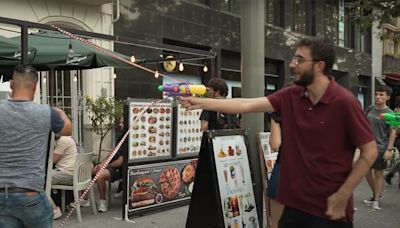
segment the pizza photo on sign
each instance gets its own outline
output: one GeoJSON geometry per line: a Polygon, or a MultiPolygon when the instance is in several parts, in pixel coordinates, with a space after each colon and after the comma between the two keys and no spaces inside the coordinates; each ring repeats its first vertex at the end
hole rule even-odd
{"type": "Polygon", "coordinates": [[[183,168],[182,173],[182,180],[185,185],[186,185],[187,194],[192,194],[193,190],[194,180],[196,172],[197,161],[192,161],[192,162],[188,164],[183,168]]]}
{"type": "Polygon", "coordinates": [[[150,205],[155,203],[155,199],[157,194],[157,187],[151,177],[141,177],[135,181],[131,187],[131,192],[130,201],[131,205],[133,208],[146,206],[146,205],[150,205]]]}
{"type": "Polygon", "coordinates": [[[165,199],[170,200],[175,198],[179,192],[180,188],[181,181],[181,177],[179,171],[174,167],[166,167],[161,173],[159,180],[161,191],[165,199]]]}
{"type": "Polygon", "coordinates": [[[186,184],[191,184],[189,183],[193,182],[195,175],[195,167],[191,164],[187,164],[189,165],[186,165],[182,171],[182,181],[186,184]]]}

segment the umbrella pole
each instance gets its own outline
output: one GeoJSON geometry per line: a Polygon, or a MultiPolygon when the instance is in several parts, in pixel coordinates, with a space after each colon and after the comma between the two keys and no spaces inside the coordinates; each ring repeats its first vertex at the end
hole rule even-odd
{"type": "Polygon", "coordinates": [[[28,64],[28,27],[26,25],[22,25],[21,28],[21,63],[24,64],[28,64]]]}
{"type": "Polygon", "coordinates": [[[51,67],[49,70],[49,75],[48,79],[50,83],[49,86],[49,103],[51,107],[55,106],[54,98],[55,92],[55,71],[54,67],[51,67]]]}

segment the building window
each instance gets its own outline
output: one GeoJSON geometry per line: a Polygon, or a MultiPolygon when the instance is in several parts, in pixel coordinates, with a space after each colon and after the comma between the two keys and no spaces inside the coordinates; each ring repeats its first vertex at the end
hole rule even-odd
{"type": "Polygon", "coordinates": [[[338,1],[336,0],[327,0],[325,6],[324,21],[324,25],[325,29],[324,36],[332,41],[332,43],[337,44],[338,44],[338,21],[339,17],[338,10],[338,1]]]}
{"type": "Polygon", "coordinates": [[[305,4],[305,0],[294,0],[293,3],[293,20],[292,27],[294,31],[304,34],[306,33],[306,17],[305,4]]]}
{"type": "Polygon", "coordinates": [[[310,1],[306,1],[306,34],[313,36],[316,36],[316,0],[308,0],[310,1]]]}
{"type": "Polygon", "coordinates": [[[240,0],[220,0],[216,1],[216,8],[219,10],[232,13],[235,14],[240,15],[240,0]]]}
{"type": "MultiPolygon", "coordinates": [[[[362,29],[360,26],[352,21],[352,15],[355,13],[350,11],[348,8],[345,8],[344,19],[345,22],[344,27],[345,34],[344,35],[345,46],[361,52],[371,53],[372,47],[372,33],[371,28],[362,29]]],[[[371,12],[364,12],[365,16],[371,12]]]]}
{"type": "Polygon", "coordinates": [[[55,70],[54,75],[50,77],[50,75],[43,72],[41,72],[40,77],[40,87],[41,99],[43,104],[49,104],[57,107],[63,110],[71,120],[73,125],[73,137],[76,142],[80,145],[82,145],[83,137],[83,117],[84,105],[83,100],[82,77],[82,70],[55,70]]]}
{"type": "Polygon", "coordinates": [[[268,24],[270,24],[281,27],[284,27],[284,7],[285,1],[275,0],[266,0],[265,5],[265,22],[268,24]]]}
{"type": "Polygon", "coordinates": [[[386,44],[387,44],[385,50],[384,49],[384,54],[390,55],[394,55],[395,45],[394,41],[390,38],[388,38],[386,44]]]}

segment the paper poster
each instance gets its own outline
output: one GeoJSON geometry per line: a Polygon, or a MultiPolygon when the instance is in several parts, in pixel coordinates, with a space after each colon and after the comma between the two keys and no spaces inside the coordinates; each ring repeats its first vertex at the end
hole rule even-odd
{"type": "Polygon", "coordinates": [[[264,155],[265,163],[268,173],[271,173],[274,166],[275,162],[277,158],[277,152],[273,152],[270,147],[269,142],[270,132],[260,132],[259,135],[260,141],[260,145],[264,155]]]}
{"type": "Polygon", "coordinates": [[[187,110],[180,105],[178,105],[177,114],[177,155],[195,154],[199,153],[201,144],[202,136],[202,131],[200,130],[201,124],[199,119],[202,111],[200,110],[187,110]]]}
{"type": "Polygon", "coordinates": [[[235,135],[233,136],[216,136],[213,140],[214,155],[218,180],[222,208],[225,225],[226,228],[249,228],[258,227],[258,219],[253,188],[252,180],[247,151],[243,135],[235,135]]]}
{"type": "Polygon", "coordinates": [[[169,162],[138,166],[132,166],[128,168],[128,178],[127,185],[128,193],[127,197],[128,207],[128,212],[136,211],[159,206],[165,204],[169,204],[189,199],[193,189],[193,185],[197,163],[197,159],[183,160],[176,162],[169,162]]]}
{"type": "Polygon", "coordinates": [[[172,108],[171,103],[157,103],[150,105],[152,102],[131,102],[129,106],[129,126],[133,126],[129,136],[129,160],[142,159],[158,157],[171,156],[172,124],[172,108]],[[143,115],[139,116],[140,113],[146,109],[143,115]],[[136,118],[138,120],[137,124],[133,124],[136,118]]]}

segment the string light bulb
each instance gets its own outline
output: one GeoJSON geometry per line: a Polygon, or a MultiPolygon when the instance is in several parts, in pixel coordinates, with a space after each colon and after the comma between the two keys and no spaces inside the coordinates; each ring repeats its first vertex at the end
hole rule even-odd
{"type": "Polygon", "coordinates": [[[182,62],[180,62],[179,65],[178,70],[182,72],[184,70],[184,66],[182,62]]]}
{"type": "Polygon", "coordinates": [[[157,78],[159,77],[159,72],[157,71],[155,71],[154,77],[157,78]]]}
{"type": "Polygon", "coordinates": [[[75,55],[75,53],[73,49],[71,41],[70,41],[68,53],[68,57],[71,58],[73,58],[75,55]]]}
{"type": "Polygon", "coordinates": [[[136,60],[135,56],[133,54],[130,59],[130,60],[133,64],[136,60]]]}
{"type": "Polygon", "coordinates": [[[47,81],[46,76],[43,76],[43,82],[45,85],[47,81]]]}
{"type": "Polygon", "coordinates": [[[203,72],[208,72],[208,68],[207,65],[204,65],[203,70],[203,72]]]}
{"type": "Polygon", "coordinates": [[[75,82],[77,82],[77,76],[75,74],[73,80],[75,82]]]}
{"type": "Polygon", "coordinates": [[[113,73],[113,79],[116,79],[117,77],[116,73],[113,73]]]}

